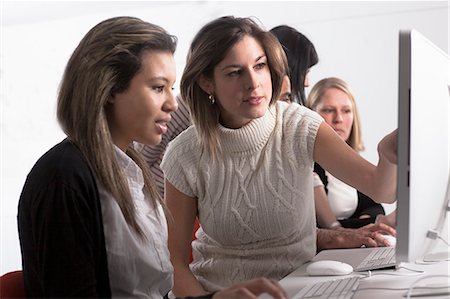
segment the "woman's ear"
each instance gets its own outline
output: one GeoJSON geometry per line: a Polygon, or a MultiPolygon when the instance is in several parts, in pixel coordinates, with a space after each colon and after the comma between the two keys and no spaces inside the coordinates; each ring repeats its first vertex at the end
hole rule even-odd
{"type": "Polygon", "coordinates": [[[198,84],[203,91],[209,95],[213,94],[214,92],[214,85],[212,80],[208,78],[203,75],[202,74],[198,80],[198,84]]]}

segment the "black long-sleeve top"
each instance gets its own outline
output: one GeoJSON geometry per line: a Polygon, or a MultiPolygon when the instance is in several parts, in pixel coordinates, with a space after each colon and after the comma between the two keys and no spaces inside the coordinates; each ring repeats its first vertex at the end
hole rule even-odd
{"type": "Polygon", "coordinates": [[[60,298],[70,298],[111,297],[108,273],[107,260],[99,194],[94,176],[82,154],[76,146],[66,139],[52,148],[39,159],[27,177],[19,202],[18,213],[18,225],[22,256],[22,261],[25,289],[27,297],[39,298],[43,297],[60,298]]]}

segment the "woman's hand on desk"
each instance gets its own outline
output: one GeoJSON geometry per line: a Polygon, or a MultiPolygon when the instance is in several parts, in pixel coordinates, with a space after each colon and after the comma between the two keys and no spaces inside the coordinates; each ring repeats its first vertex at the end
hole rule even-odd
{"type": "Polygon", "coordinates": [[[370,224],[358,229],[352,229],[342,228],[334,230],[319,229],[317,233],[317,250],[320,251],[326,249],[349,248],[358,248],[363,246],[368,247],[382,247],[391,245],[381,234],[388,234],[396,237],[396,230],[390,226],[383,223],[378,223],[376,224],[370,224]]]}
{"type": "Polygon", "coordinates": [[[257,278],[249,281],[237,284],[225,289],[218,292],[214,294],[213,299],[232,299],[236,298],[251,299],[256,299],[260,294],[267,293],[277,299],[286,299],[287,295],[278,282],[278,281],[270,279],[262,278],[257,278]]]}

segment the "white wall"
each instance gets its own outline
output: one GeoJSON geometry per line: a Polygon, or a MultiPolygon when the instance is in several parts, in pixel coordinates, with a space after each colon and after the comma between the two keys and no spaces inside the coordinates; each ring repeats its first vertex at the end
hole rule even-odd
{"type": "Polygon", "coordinates": [[[280,24],[291,25],[307,35],[316,46],[320,59],[319,63],[311,72],[311,84],[327,76],[337,76],[346,80],[352,87],[356,95],[362,119],[366,150],[363,155],[375,164],[377,160],[376,145],[380,138],[395,128],[397,122],[398,30],[415,28],[448,53],[449,49],[448,2],[294,2],[206,2],[202,1],[184,2],[28,2],[7,1],[1,3],[2,13],[2,34],[0,75],[1,81],[1,188],[0,211],[1,215],[0,240],[0,274],[21,268],[21,262],[16,221],[18,199],[27,174],[38,158],[53,145],[64,137],[55,120],[55,104],[58,85],[67,60],[79,41],[90,28],[105,18],[120,15],[132,15],[162,26],[179,38],[176,59],[179,77],[183,68],[187,48],[196,31],[208,21],[223,15],[255,16],[269,29],[280,24]]]}

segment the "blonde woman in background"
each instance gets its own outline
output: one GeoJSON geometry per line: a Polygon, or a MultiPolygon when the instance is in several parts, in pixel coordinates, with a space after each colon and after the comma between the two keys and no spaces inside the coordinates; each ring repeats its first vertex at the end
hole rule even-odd
{"type": "MultiPolygon", "coordinates": [[[[334,228],[342,226],[349,228],[358,228],[374,222],[378,215],[384,215],[384,210],[381,204],[375,202],[369,197],[338,179],[328,172],[323,169],[317,162],[314,166],[315,175],[318,175],[323,184],[315,187],[315,198],[317,219],[319,227],[330,227],[334,228]],[[331,208],[333,215],[328,214],[328,204],[331,208]]],[[[307,106],[321,115],[325,121],[339,136],[344,141],[357,153],[365,149],[362,138],[360,118],[354,95],[346,82],[339,78],[332,77],[323,79],[316,83],[311,90],[307,99],[307,106]]]]}

